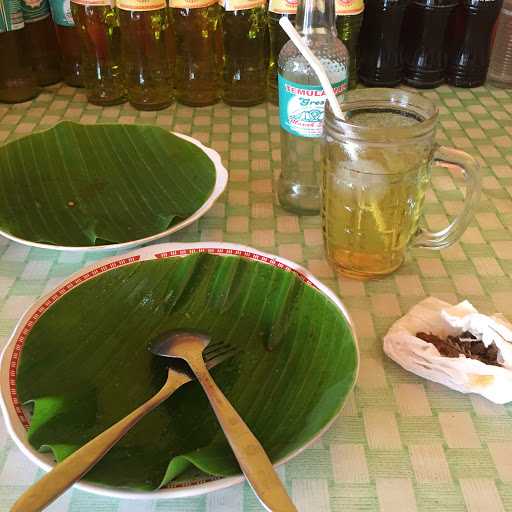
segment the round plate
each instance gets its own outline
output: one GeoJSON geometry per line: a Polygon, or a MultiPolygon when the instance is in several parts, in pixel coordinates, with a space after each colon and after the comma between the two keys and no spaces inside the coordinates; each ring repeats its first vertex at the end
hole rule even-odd
{"type": "MultiPolygon", "coordinates": [[[[358,372],[359,356],[353,324],[345,307],[336,295],[319,281],[304,268],[286,259],[236,244],[207,242],[187,244],[163,244],[150,246],[102,260],[72,275],[56,288],[33,304],[24,314],[18,323],[0,357],[0,404],[9,433],[17,445],[26,456],[44,470],[49,471],[54,464],[53,455],[36,451],[27,441],[28,415],[18,399],[16,388],[16,375],[18,362],[25,340],[38,319],[57,301],[68,292],[82,283],[111,270],[137,262],[157,259],[182,257],[199,252],[205,252],[221,256],[237,256],[277,267],[294,273],[308,285],[315,288],[332,302],[351,328],[357,363],[350,388],[354,385],[358,372]]],[[[200,481],[171,483],[168,487],[149,492],[134,491],[81,482],[74,485],[79,489],[106,496],[133,499],[163,499],[188,497],[225,488],[244,481],[242,475],[221,478],[211,476],[200,481]]],[[[332,425],[342,408],[346,397],[340,397],[339,408],[324,428],[319,431],[303,445],[276,463],[276,466],[284,463],[296,456],[313,443],[332,425]]]]}
{"type": "Polygon", "coordinates": [[[83,251],[87,252],[126,249],[132,248],[147,243],[155,241],[174,233],[193,223],[205,214],[213,205],[226,188],[228,180],[228,173],[226,169],[223,165],[219,154],[214,150],[205,146],[199,141],[189,136],[180,133],[170,132],[174,135],[197,146],[213,162],[215,169],[215,183],[213,189],[200,208],[187,218],[163,231],[140,239],[114,244],[87,246],[63,246],[37,242],[32,241],[20,238],[0,229],[0,234],[9,239],[28,246],[40,248],[67,251],[83,251]]]}

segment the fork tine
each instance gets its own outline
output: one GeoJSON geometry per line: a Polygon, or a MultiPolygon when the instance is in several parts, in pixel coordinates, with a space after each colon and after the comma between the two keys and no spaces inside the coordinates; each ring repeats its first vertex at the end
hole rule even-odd
{"type": "Polygon", "coordinates": [[[203,352],[203,356],[205,360],[213,358],[216,354],[221,353],[227,350],[234,350],[234,349],[231,345],[221,342],[219,342],[207,347],[203,352]]]}
{"type": "Polygon", "coordinates": [[[220,347],[229,346],[229,345],[221,341],[216,341],[218,342],[211,343],[207,345],[203,352],[203,353],[207,353],[217,349],[220,347]]]}
{"type": "Polygon", "coordinates": [[[207,353],[204,353],[204,357],[207,368],[210,369],[214,367],[224,361],[232,357],[237,353],[237,348],[227,345],[221,343],[216,349],[207,353]]]}

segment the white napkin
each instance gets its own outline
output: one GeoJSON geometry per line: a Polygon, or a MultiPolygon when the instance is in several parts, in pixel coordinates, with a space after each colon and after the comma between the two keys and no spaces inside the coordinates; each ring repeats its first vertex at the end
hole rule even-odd
{"type": "Polygon", "coordinates": [[[407,370],[427,379],[437,382],[464,393],[477,393],[498,404],[502,404],[512,401],[512,326],[500,315],[490,317],[479,313],[467,300],[454,306],[435,298],[430,297],[417,304],[403,317],[394,323],[384,338],[384,352],[397,363],[407,370]],[[481,337],[486,347],[494,341],[499,351],[498,360],[504,367],[493,366],[461,355],[457,358],[442,357],[434,345],[415,336],[417,332],[431,333],[445,339],[449,335],[458,335],[467,330],[481,337]]]}

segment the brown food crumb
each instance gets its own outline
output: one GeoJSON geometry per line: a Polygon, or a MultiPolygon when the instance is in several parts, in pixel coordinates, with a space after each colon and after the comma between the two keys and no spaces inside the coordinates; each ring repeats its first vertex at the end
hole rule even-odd
{"type": "Polygon", "coordinates": [[[416,336],[421,339],[434,345],[442,356],[458,358],[461,354],[469,358],[478,360],[486,364],[501,366],[501,364],[497,361],[498,349],[494,342],[486,348],[482,340],[469,331],[465,331],[458,336],[448,336],[445,340],[431,333],[418,332],[416,336]]]}

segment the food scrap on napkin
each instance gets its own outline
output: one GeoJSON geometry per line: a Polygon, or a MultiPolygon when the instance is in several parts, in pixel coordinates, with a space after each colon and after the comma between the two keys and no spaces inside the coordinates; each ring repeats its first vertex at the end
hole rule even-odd
{"type": "Polygon", "coordinates": [[[431,296],[415,305],[408,313],[393,324],[384,338],[384,351],[388,356],[405,369],[420,376],[464,393],[477,393],[498,404],[502,404],[512,401],[512,326],[501,315],[489,316],[481,314],[466,300],[454,306],[431,296]],[[450,338],[454,347],[460,348],[460,354],[441,355],[436,345],[441,346],[440,342],[433,343],[416,336],[419,332],[444,341],[450,338]],[[483,357],[475,357],[475,347],[472,351],[461,343],[481,342],[485,354],[492,354],[496,348],[495,364],[486,364],[483,357]],[[473,339],[469,340],[469,333],[473,339]]]}

